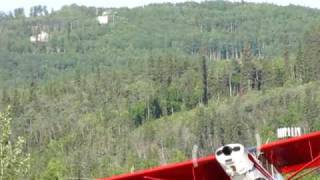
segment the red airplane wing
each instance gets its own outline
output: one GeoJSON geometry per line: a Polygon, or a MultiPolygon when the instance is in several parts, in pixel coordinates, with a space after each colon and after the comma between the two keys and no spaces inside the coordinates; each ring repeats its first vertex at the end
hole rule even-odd
{"type": "Polygon", "coordinates": [[[180,163],[171,164],[145,170],[139,171],[134,173],[121,175],[108,178],[102,178],[97,180],[229,180],[229,178],[221,167],[216,160],[214,156],[211,156],[203,158],[197,160],[197,167],[195,167],[193,161],[188,161],[180,163]]]}
{"type": "MultiPolygon", "coordinates": [[[[286,174],[287,173],[295,172],[289,179],[295,176],[300,172],[305,169],[317,167],[318,169],[320,166],[320,131],[317,132],[293,138],[281,140],[260,146],[260,149],[264,157],[282,173],[286,174]]],[[[140,171],[133,173],[116,176],[108,178],[102,178],[97,180],[229,180],[229,178],[221,167],[214,156],[213,156],[203,158],[197,160],[198,167],[195,167],[193,161],[188,161],[180,163],[172,164],[167,165],[140,171]]]]}
{"type": "Polygon", "coordinates": [[[302,170],[315,167],[320,167],[320,131],[301,136],[288,139],[281,140],[261,146],[260,150],[263,152],[263,156],[272,164],[282,173],[286,174],[286,173],[302,171],[302,170]]]}

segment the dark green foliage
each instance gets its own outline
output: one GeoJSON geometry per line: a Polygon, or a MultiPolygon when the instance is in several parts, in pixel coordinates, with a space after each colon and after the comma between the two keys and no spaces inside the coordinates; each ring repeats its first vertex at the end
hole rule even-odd
{"type": "Polygon", "coordinates": [[[30,12],[30,16],[32,17],[43,16],[47,16],[49,14],[46,6],[37,5],[39,6],[35,6],[31,7],[30,12]]]}
{"type": "Polygon", "coordinates": [[[144,102],[137,102],[136,104],[130,106],[132,107],[129,107],[129,110],[131,117],[133,120],[136,126],[138,126],[142,124],[144,119],[146,119],[146,107],[144,102]]]}
{"type": "Polygon", "coordinates": [[[25,13],[23,8],[18,8],[14,10],[14,17],[17,18],[25,17],[25,13]]]}
{"type": "Polygon", "coordinates": [[[298,49],[296,57],[296,60],[294,64],[294,69],[295,79],[298,80],[302,81],[306,74],[305,69],[306,71],[305,66],[305,62],[303,58],[304,58],[303,56],[303,52],[301,43],[299,43],[298,49]]]}
{"type": "Polygon", "coordinates": [[[206,57],[203,57],[202,60],[202,74],[203,78],[202,76],[203,80],[202,79],[203,83],[203,91],[202,100],[205,105],[209,104],[208,103],[208,69],[206,59],[206,57]]]}
{"type": "Polygon", "coordinates": [[[304,78],[305,82],[308,82],[314,80],[319,80],[320,78],[319,72],[320,68],[319,64],[320,50],[320,42],[318,39],[320,35],[319,30],[320,30],[320,26],[319,25],[315,25],[305,34],[304,43],[305,44],[304,49],[303,59],[305,67],[305,73],[304,78]]]}

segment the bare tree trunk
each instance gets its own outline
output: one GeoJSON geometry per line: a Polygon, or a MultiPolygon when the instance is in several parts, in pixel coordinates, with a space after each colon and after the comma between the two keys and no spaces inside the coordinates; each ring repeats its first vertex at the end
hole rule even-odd
{"type": "Polygon", "coordinates": [[[227,47],[226,49],[226,58],[228,61],[229,57],[229,52],[227,47]]]}
{"type": "Polygon", "coordinates": [[[167,164],[167,160],[166,159],[163,145],[162,141],[162,139],[160,143],[161,147],[161,153],[160,151],[161,155],[160,157],[162,158],[160,160],[162,165],[163,165],[167,164]]]}
{"type": "Polygon", "coordinates": [[[232,81],[231,83],[232,79],[232,73],[229,73],[229,94],[231,98],[232,94],[232,81]]]}

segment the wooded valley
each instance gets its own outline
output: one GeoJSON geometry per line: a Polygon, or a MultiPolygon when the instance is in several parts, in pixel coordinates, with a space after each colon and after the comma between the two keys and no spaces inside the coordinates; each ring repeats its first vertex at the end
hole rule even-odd
{"type": "Polygon", "coordinates": [[[255,146],[254,133],[259,132],[265,140],[276,140],[276,131],[277,127],[301,126],[305,133],[320,130],[320,10],[296,6],[279,6],[268,4],[242,3],[233,3],[225,1],[207,1],[200,3],[189,2],[176,4],[152,4],[144,7],[108,9],[74,5],[66,6],[57,11],[50,11],[44,6],[36,6],[30,11],[30,15],[26,16],[24,9],[19,8],[10,13],[0,12],[0,100],[1,144],[7,144],[9,140],[20,152],[24,164],[19,171],[13,171],[6,175],[0,174],[5,179],[40,179],[51,180],[59,179],[103,177],[166,163],[190,159],[193,145],[198,144],[201,157],[210,154],[223,143],[237,142],[249,146],[255,146]],[[48,42],[31,43],[29,37],[45,30],[49,35],[48,42]],[[99,25],[95,17],[109,11],[110,19],[108,25],[99,25]]]}

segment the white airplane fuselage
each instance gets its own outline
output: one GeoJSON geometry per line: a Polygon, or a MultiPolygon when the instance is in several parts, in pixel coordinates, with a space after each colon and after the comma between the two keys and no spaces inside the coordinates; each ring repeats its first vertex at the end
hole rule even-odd
{"type": "Polygon", "coordinates": [[[254,154],[249,152],[245,149],[243,145],[239,144],[228,144],[216,150],[215,154],[218,162],[224,170],[229,176],[231,180],[277,180],[281,178],[276,178],[279,177],[271,174],[261,165],[260,161],[256,158],[254,154]]]}

